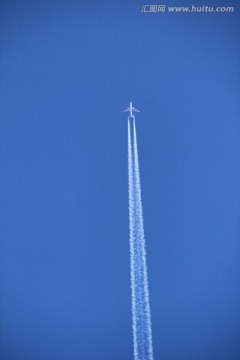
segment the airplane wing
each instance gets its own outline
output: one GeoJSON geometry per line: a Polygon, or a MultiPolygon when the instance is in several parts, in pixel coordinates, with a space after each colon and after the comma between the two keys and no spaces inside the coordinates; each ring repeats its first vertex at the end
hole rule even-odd
{"type": "Polygon", "coordinates": [[[137,112],[141,112],[140,111],[134,108],[132,110],[137,112]]]}
{"type": "Polygon", "coordinates": [[[131,110],[129,108],[125,110],[122,112],[127,112],[131,110]]]}

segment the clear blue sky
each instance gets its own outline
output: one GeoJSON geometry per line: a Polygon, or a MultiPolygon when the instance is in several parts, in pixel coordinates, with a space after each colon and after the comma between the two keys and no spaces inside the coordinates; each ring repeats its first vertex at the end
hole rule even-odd
{"type": "MultiPolygon", "coordinates": [[[[130,101],[142,111],[136,117],[137,125],[152,316],[155,360],[236,360],[240,358],[240,292],[239,288],[240,236],[240,47],[240,1],[229,0],[207,1],[205,5],[236,5],[234,14],[141,14],[141,5],[151,1],[54,1],[24,1],[1,0],[0,100],[1,104],[0,143],[1,148],[0,169],[0,229],[1,245],[0,360],[133,360],[129,268],[127,165],[127,117],[122,112],[130,101]]],[[[166,1],[170,5],[203,5],[202,1],[166,1]]]]}

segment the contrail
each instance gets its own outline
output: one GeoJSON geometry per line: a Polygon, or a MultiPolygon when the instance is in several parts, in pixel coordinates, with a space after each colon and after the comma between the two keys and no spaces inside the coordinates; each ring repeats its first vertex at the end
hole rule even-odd
{"type": "Polygon", "coordinates": [[[128,171],[129,193],[129,217],[130,239],[130,255],[131,277],[132,303],[133,340],[134,346],[134,360],[153,360],[152,334],[148,284],[146,257],[143,217],[141,197],[141,191],[139,167],[138,157],[137,140],[135,120],[135,116],[130,116],[128,119],[128,171]]]}

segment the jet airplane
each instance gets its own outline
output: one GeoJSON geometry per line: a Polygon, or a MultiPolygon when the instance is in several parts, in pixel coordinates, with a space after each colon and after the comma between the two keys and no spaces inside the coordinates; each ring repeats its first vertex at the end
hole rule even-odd
{"type": "Polygon", "coordinates": [[[133,112],[141,112],[132,106],[132,102],[131,101],[129,107],[125,110],[124,111],[124,112],[128,112],[129,110],[130,116],[131,117],[135,116],[133,114],[133,112]]]}

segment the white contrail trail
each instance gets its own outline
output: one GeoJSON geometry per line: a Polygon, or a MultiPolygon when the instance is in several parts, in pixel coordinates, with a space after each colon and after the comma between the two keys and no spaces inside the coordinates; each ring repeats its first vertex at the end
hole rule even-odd
{"type": "Polygon", "coordinates": [[[137,141],[135,119],[133,116],[128,119],[128,159],[129,181],[129,215],[130,237],[131,280],[132,298],[133,341],[134,343],[134,360],[153,360],[152,336],[148,283],[146,257],[145,243],[142,208],[140,178],[138,158],[137,141]]]}
{"type": "Polygon", "coordinates": [[[129,217],[130,239],[130,257],[131,279],[132,301],[132,314],[133,332],[134,354],[134,360],[138,359],[137,331],[136,322],[137,324],[136,315],[136,295],[135,291],[136,287],[135,270],[135,248],[134,250],[135,244],[135,218],[134,220],[135,214],[134,185],[133,186],[134,181],[133,174],[133,159],[132,148],[131,131],[130,122],[128,118],[128,172],[129,194],[129,217]]]}

